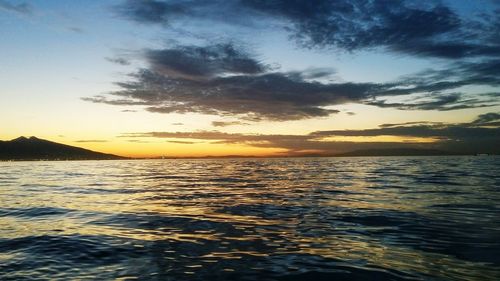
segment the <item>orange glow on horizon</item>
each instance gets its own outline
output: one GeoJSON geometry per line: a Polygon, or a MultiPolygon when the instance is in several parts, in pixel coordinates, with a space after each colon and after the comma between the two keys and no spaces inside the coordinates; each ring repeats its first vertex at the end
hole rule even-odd
{"type": "Polygon", "coordinates": [[[230,144],[216,144],[204,142],[194,143],[190,144],[174,143],[163,140],[152,139],[152,140],[141,140],[141,142],[131,142],[120,140],[109,142],[83,143],[72,142],[67,144],[84,148],[100,152],[114,154],[127,157],[147,158],[152,157],[208,157],[213,156],[217,157],[234,155],[235,156],[273,156],[286,155],[287,149],[277,148],[267,148],[255,147],[247,145],[230,144]]]}
{"type": "MultiPolygon", "coordinates": [[[[214,143],[214,140],[169,139],[149,138],[138,138],[133,140],[117,139],[107,142],[91,142],[87,143],[71,142],[66,144],[77,146],[100,152],[114,154],[127,157],[147,158],[152,157],[190,157],[253,156],[263,157],[268,156],[286,156],[290,154],[290,150],[283,148],[263,147],[253,146],[250,144],[234,144],[214,143]]],[[[314,140],[320,142],[341,142],[364,143],[375,142],[412,143],[434,143],[441,140],[437,138],[411,137],[389,136],[341,136],[327,137],[314,140]]],[[[321,151],[311,150],[306,150],[302,151],[295,151],[302,153],[321,153],[321,151]]]]}
{"type": "MultiPolygon", "coordinates": [[[[151,158],[164,157],[169,158],[198,157],[202,158],[212,156],[216,157],[233,156],[254,156],[258,157],[289,156],[307,154],[341,153],[349,151],[344,148],[339,151],[330,150],[329,152],[305,146],[302,150],[297,142],[296,150],[290,150],[279,146],[277,142],[274,148],[272,141],[266,140],[249,140],[246,142],[243,136],[241,140],[242,143],[223,143],[223,139],[158,138],[150,137],[137,137],[133,138],[121,137],[106,137],[106,135],[97,135],[93,137],[85,137],[87,132],[82,132],[79,136],[75,137],[71,140],[64,136],[56,135],[37,135],[38,138],[64,144],[83,148],[99,152],[134,158],[151,158]]],[[[345,143],[404,143],[430,144],[442,141],[442,139],[429,137],[407,137],[382,135],[380,136],[332,136],[313,139],[304,138],[304,141],[321,143],[328,142],[332,142],[332,148],[334,148],[334,142],[345,143]]],[[[7,135],[0,139],[10,140],[19,136],[7,135]]],[[[355,145],[352,150],[356,150],[355,145]]]]}

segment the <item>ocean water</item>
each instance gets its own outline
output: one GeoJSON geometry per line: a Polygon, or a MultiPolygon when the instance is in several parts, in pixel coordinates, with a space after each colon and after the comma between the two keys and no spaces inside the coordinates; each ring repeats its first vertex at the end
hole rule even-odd
{"type": "Polygon", "coordinates": [[[173,160],[33,162],[0,162],[0,280],[369,280],[500,280],[500,157],[405,157],[173,160]]]}

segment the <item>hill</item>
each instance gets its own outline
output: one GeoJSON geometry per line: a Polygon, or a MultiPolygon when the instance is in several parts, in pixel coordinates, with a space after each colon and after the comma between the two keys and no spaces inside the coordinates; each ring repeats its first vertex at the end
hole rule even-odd
{"type": "Polygon", "coordinates": [[[27,138],[25,137],[21,137],[8,141],[0,141],[0,160],[79,160],[100,160],[125,159],[125,157],[97,152],[73,146],[66,145],[41,139],[34,137],[27,138]]]}

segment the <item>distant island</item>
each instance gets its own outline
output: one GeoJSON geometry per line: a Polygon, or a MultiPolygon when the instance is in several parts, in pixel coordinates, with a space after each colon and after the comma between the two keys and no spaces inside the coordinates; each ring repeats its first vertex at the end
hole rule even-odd
{"type": "Polygon", "coordinates": [[[93,160],[102,160],[125,159],[125,157],[97,152],[78,147],[66,145],[41,139],[34,137],[21,137],[8,141],[0,141],[0,160],[4,161],[13,160],[93,160]]]}
{"type": "Polygon", "coordinates": [[[294,158],[298,157],[302,158],[329,157],[364,157],[387,156],[435,156],[468,155],[474,155],[472,154],[466,154],[434,149],[403,148],[394,148],[390,149],[370,149],[356,150],[348,152],[336,154],[325,154],[317,153],[294,155],[273,155],[265,156],[243,155],[231,155],[215,156],[209,155],[200,157],[194,156],[183,157],[175,156],[163,156],[147,158],[148,159],[196,159],[200,158],[215,159],[240,158],[294,158]]]}
{"type": "Polygon", "coordinates": [[[406,148],[392,148],[390,149],[368,149],[358,150],[334,155],[340,157],[370,156],[434,156],[455,155],[464,155],[452,152],[434,149],[428,149],[406,148]]]}
{"type": "Polygon", "coordinates": [[[146,158],[129,158],[116,155],[98,152],[82,148],[58,143],[34,137],[20,137],[9,141],[0,141],[0,161],[4,161],[57,160],[108,160],[131,159],[182,159],[205,158],[215,159],[234,158],[245,158],[308,157],[345,157],[390,156],[435,156],[458,155],[465,155],[459,153],[434,149],[403,148],[379,149],[368,149],[358,150],[337,154],[314,154],[270,156],[235,155],[219,156],[191,157],[182,157],[166,156],[146,158]]]}

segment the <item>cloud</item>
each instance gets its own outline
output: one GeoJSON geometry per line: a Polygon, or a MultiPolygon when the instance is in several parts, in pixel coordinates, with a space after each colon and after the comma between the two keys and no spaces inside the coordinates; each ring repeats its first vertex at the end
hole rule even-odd
{"type": "Polygon", "coordinates": [[[166,141],[169,143],[184,144],[195,144],[200,142],[185,141],[166,141]]]}
{"type": "Polygon", "coordinates": [[[33,7],[29,4],[25,2],[20,3],[18,4],[14,4],[4,0],[0,0],[0,10],[4,10],[24,15],[32,15],[33,13],[33,7]]]}
{"type": "Polygon", "coordinates": [[[390,108],[428,110],[451,110],[492,106],[499,104],[498,98],[494,93],[474,94],[474,96],[461,92],[450,92],[465,86],[476,85],[500,86],[500,76],[496,75],[500,64],[493,62],[457,63],[454,67],[443,70],[433,70],[404,77],[393,82],[381,83],[333,83],[328,78],[335,74],[335,70],[330,68],[315,69],[311,68],[300,71],[282,72],[268,68],[248,53],[237,50],[235,46],[230,44],[218,44],[203,47],[195,46],[183,46],[158,50],[147,50],[143,53],[149,66],[129,75],[130,81],[115,83],[122,89],[108,94],[82,98],[87,101],[117,105],[144,105],[149,112],[166,113],[196,113],[235,117],[242,120],[258,121],[263,120],[296,120],[329,116],[340,111],[330,107],[351,102],[390,108]],[[412,99],[408,102],[391,102],[392,97],[408,96],[412,99]],[[418,95],[417,99],[410,95],[418,95]]]}
{"type": "Polygon", "coordinates": [[[400,126],[411,125],[442,125],[446,124],[442,122],[438,122],[420,121],[415,121],[411,122],[399,123],[394,123],[382,124],[378,126],[381,128],[396,127],[400,126]]]}
{"type": "Polygon", "coordinates": [[[154,51],[150,49],[144,53],[149,67],[130,74],[131,80],[117,83],[122,89],[105,96],[101,95],[83,98],[87,101],[117,105],[146,105],[149,112],[168,113],[191,113],[214,114],[224,116],[230,115],[246,120],[294,120],[317,117],[325,117],[339,111],[324,107],[367,98],[377,85],[368,83],[358,83],[326,84],[313,80],[330,76],[334,71],[330,69],[309,69],[303,72],[270,72],[268,68],[246,53],[235,49],[233,45],[224,44],[201,47],[184,47],[154,51]]]}
{"type": "Polygon", "coordinates": [[[358,130],[339,130],[317,131],[302,135],[277,135],[230,133],[215,131],[178,132],[153,132],[124,134],[123,137],[135,137],[142,138],[147,137],[177,139],[193,139],[222,144],[243,144],[257,147],[286,149],[288,155],[298,155],[312,151],[322,155],[329,155],[359,149],[407,147],[408,148],[425,148],[440,149],[462,153],[500,153],[500,123],[495,123],[500,117],[500,113],[486,113],[471,122],[467,123],[413,122],[398,124],[383,124],[378,128],[358,130]],[[331,137],[373,137],[388,136],[399,137],[432,138],[437,141],[429,143],[407,142],[384,142],[370,141],[358,142],[329,140],[331,137]]]}
{"type": "Polygon", "coordinates": [[[79,27],[75,27],[74,26],[66,28],[70,31],[72,31],[72,32],[81,34],[84,33],[84,29],[83,29],[79,27]]]}
{"type": "Polygon", "coordinates": [[[500,113],[486,113],[478,116],[471,124],[477,126],[493,126],[500,127],[500,113]]]}
{"type": "Polygon", "coordinates": [[[107,57],[106,60],[113,63],[120,65],[126,66],[131,64],[129,60],[125,58],[121,57],[111,57],[113,58],[107,57]]]}
{"type": "Polygon", "coordinates": [[[212,24],[217,23],[231,24],[235,25],[244,26],[253,25],[259,16],[257,11],[243,5],[241,1],[230,1],[216,0],[202,1],[180,0],[161,1],[153,0],[128,0],[114,7],[115,12],[122,17],[144,25],[157,24],[169,28],[174,24],[178,22],[208,21],[212,24]]]}
{"type": "Polygon", "coordinates": [[[485,92],[484,90],[480,92],[460,91],[463,87],[470,86],[474,87],[485,86],[496,88],[500,86],[500,59],[489,59],[485,60],[477,60],[472,62],[464,61],[456,62],[443,69],[428,69],[414,74],[401,77],[394,82],[395,88],[386,91],[387,97],[392,96],[400,96],[416,94],[409,101],[399,102],[392,102],[382,98],[375,100],[364,102],[367,104],[385,108],[396,108],[404,110],[438,110],[442,111],[473,108],[489,107],[499,105],[500,101],[498,92],[485,92]]]}
{"type": "MultiPolygon", "coordinates": [[[[420,57],[448,59],[443,69],[432,69],[383,83],[370,83],[338,82],[334,68],[311,68],[295,71],[282,71],[265,63],[249,50],[251,44],[243,46],[234,43],[179,45],[143,50],[139,55],[146,65],[116,84],[121,89],[106,94],[82,98],[87,101],[115,105],[145,106],[146,111],[160,113],[195,113],[216,115],[250,121],[270,120],[279,121],[326,117],[339,112],[334,107],[348,102],[404,110],[437,110],[444,111],[495,106],[500,104],[497,93],[476,92],[465,88],[486,86],[495,88],[500,86],[500,17],[493,12],[484,12],[481,17],[473,16],[465,18],[441,1],[369,1],[347,0],[291,1],[282,0],[266,1],[259,0],[205,1],[172,0],[168,1],[125,1],[114,9],[120,16],[142,24],[155,24],[169,30],[188,22],[194,25],[225,24],[235,26],[238,20],[262,23],[257,28],[284,27],[298,44],[307,48],[343,50],[349,52],[374,49],[420,57]]],[[[107,59],[126,66],[129,60],[121,58],[107,59]]]]}
{"type": "Polygon", "coordinates": [[[212,124],[212,126],[217,127],[221,127],[237,125],[249,125],[249,123],[245,123],[240,121],[213,121],[212,124]]]}
{"type": "Polygon", "coordinates": [[[131,140],[126,140],[127,142],[136,143],[149,143],[151,142],[140,140],[133,139],[131,140]]]}
{"type": "Polygon", "coordinates": [[[280,0],[276,1],[244,0],[244,4],[271,16],[278,16],[290,21],[294,26],[290,29],[293,33],[292,37],[307,47],[335,47],[350,51],[365,48],[387,46],[397,50],[399,46],[414,45],[409,42],[421,42],[434,36],[454,31],[460,28],[460,18],[447,7],[440,5],[434,5],[427,7],[410,6],[404,1],[374,1],[328,0],[311,2],[301,1],[292,1],[280,0]]]}
{"type": "Polygon", "coordinates": [[[83,97],[82,100],[91,102],[96,103],[104,103],[113,105],[117,105],[121,106],[126,105],[151,105],[155,103],[150,102],[135,100],[136,101],[129,99],[110,99],[106,97],[101,95],[96,95],[98,96],[88,97],[83,97]]]}
{"type": "Polygon", "coordinates": [[[108,142],[108,140],[77,140],[74,142],[83,143],[101,143],[108,142]]]}
{"type": "Polygon", "coordinates": [[[217,44],[215,45],[201,47],[195,46],[179,46],[174,48],[158,50],[146,50],[144,56],[146,60],[150,65],[152,70],[158,73],[174,78],[182,78],[190,80],[206,80],[224,75],[247,74],[256,74],[263,73],[268,67],[246,53],[231,44],[217,44]]]}
{"type": "Polygon", "coordinates": [[[456,93],[452,94],[439,95],[429,101],[393,103],[382,100],[374,101],[370,102],[366,102],[366,104],[380,107],[385,108],[396,108],[402,110],[434,110],[445,111],[461,109],[473,108],[488,107],[494,106],[500,104],[500,102],[494,99],[486,99],[488,100],[474,98],[472,99],[466,99],[462,97],[466,95],[462,93],[456,93]]]}
{"type": "Polygon", "coordinates": [[[316,117],[325,117],[339,111],[323,107],[359,100],[368,96],[375,85],[346,83],[342,84],[324,84],[317,82],[309,82],[288,73],[269,73],[258,75],[239,75],[227,77],[220,77],[206,81],[202,81],[183,79],[176,79],[153,72],[148,69],[144,69],[134,75],[135,81],[119,83],[124,90],[110,93],[121,98],[111,99],[100,96],[84,99],[89,101],[119,105],[152,105],[146,109],[151,112],[168,113],[198,113],[236,116],[246,120],[295,120],[316,117]]]}
{"type": "Polygon", "coordinates": [[[409,125],[404,124],[390,127],[385,127],[373,129],[353,130],[342,130],[320,131],[311,133],[312,136],[321,137],[346,136],[361,136],[365,137],[382,136],[420,137],[433,137],[442,138],[443,140],[452,139],[462,139],[484,137],[495,137],[500,138],[500,132],[499,128],[490,128],[472,127],[463,124],[453,125],[448,124],[444,125],[440,124],[431,124],[409,125]]]}
{"type": "Polygon", "coordinates": [[[295,1],[279,0],[270,1],[256,0],[222,1],[216,0],[199,2],[178,0],[172,1],[126,1],[115,9],[121,16],[142,24],[159,24],[169,28],[173,24],[187,20],[197,22],[211,21],[217,24],[229,24],[234,25],[240,22],[265,22],[264,27],[280,26],[290,34],[290,38],[294,40],[301,46],[309,48],[334,48],[351,52],[363,49],[384,48],[388,51],[422,57],[436,57],[450,59],[499,55],[498,40],[499,18],[494,11],[482,13],[481,17],[465,19],[444,3],[439,1],[378,1],[344,0],[295,1]],[[479,34],[476,30],[483,30],[479,34]]]}
{"type": "Polygon", "coordinates": [[[121,137],[137,137],[141,138],[146,137],[162,138],[177,139],[192,139],[210,141],[213,143],[224,144],[252,144],[256,146],[273,147],[273,141],[298,141],[307,139],[309,136],[297,135],[272,135],[252,134],[232,133],[228,133],[217,131],[198,131],[194,132],[159,132],[137,133],[131,133],[122,135],[121,137]]]}

